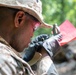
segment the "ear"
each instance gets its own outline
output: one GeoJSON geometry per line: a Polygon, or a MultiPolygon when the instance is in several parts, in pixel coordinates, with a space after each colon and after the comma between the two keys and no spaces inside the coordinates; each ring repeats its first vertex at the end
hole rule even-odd
{"type": "Polygon", "coordinates": [[[14,23],[15,23],[15,27],[19,27],[22,26],[25,21],[25,13],[22,11],[18,11],[15,16],[14,23]]]}

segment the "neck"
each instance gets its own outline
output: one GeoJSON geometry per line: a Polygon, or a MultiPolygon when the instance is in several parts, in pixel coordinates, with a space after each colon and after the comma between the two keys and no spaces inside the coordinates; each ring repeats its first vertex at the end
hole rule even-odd
{"type": "Polygon", "coordinates": [[[10,34],[10,29],[3,27],[5,28],[1,27],[0,28],[0,36],[4,39],[9,43],[10,42],[11,32],[10,34]]]}

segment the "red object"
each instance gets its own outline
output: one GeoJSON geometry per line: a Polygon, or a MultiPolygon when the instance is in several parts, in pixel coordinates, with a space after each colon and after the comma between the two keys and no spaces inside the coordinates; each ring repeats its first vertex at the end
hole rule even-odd
{"type": "Polygon", "coordinates": [[[60,41],[60,44],[61,46],[64,45],[73,40],[76,40],[76,29],[72,23],[71,23],[67,20],[61,24],[60,27],[60,31],[62,35],[62,41],[60,41]]]}

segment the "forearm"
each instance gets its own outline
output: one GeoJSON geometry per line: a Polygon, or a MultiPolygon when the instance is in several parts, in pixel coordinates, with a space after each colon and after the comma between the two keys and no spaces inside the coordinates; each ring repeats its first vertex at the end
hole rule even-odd
{"type": "Polygon", "coordinates": [[[38,75],[58,75],[58,73],[54,64],[50,57],[47,55],[48,56],[44,56],[37,64],[37,72],[36,70],[37,74],[38,75]]]}
{"type": "Polygon", "coordinates": [[[37,70],[36,71],[37,75],[58,75],[58,73],[54,64],[51,58],[46,50],[42,47],[40,51],[40,52],[42,55],[42,56],[41,60],[37,61],[39,62],[35,64],[37,64],[37,70]]]}

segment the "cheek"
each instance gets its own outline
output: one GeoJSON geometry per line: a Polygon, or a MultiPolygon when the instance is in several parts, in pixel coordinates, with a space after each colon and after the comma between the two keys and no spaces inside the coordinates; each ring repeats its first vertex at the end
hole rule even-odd
{"type": "Polygon", "coordinates": [[[30,25],[27,31],[27,35],[30,37],[32,37],[34,32],[33,27],[30,25]]]}
{"type": "Polygon", "coordinates": [[[31,28],[24,31],[26,32],[23,33],[23,37],[22,37],[24,44],[28,45],[31,41],[31,39],[33,35],[33,29],[31,28]]]}

